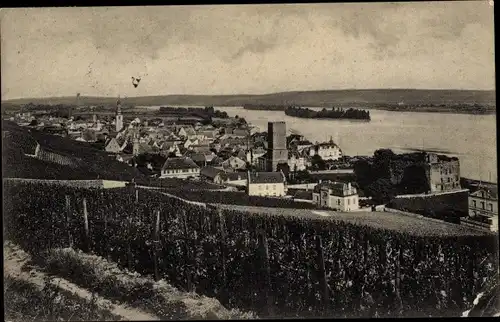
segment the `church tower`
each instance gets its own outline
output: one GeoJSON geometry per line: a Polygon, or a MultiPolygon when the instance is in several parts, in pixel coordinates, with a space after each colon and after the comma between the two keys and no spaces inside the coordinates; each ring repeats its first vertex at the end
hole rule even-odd
{"type": "Polygon", "coordinates": [[[286,142],[286,123],[282,121],[280,122],[268,122],[268,138],[267,165],[266,167],[268,172],[273,172],[277,171],[277,166],[280,164],[288,164],[288,152],[286,142]]]}
{"type": "Polygon", "coordinates": [[[116,111],[115,122],[116,128],[116,132],[120,132],[123,128],[123,116],[121,112],[121,103],[120,98],[118,98],[116,111]]]}
{"type": "Polygon", "coordinates": [[[138,133],[134,133],[133,138],[133,155],[135,156],[139,155],[139,137],[138,133]]]}

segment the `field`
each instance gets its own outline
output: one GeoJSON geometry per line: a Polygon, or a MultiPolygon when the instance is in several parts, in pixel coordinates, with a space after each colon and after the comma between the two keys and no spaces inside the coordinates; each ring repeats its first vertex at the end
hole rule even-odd
{"type": "Polygon", "coordinates": [[[299,202],[288,199],[254,196],[249,196],[244,192],[222,191],[204,191],[188,190],[183,187],[181,189],[172,187],[171,189],[165,189],[164,191],[191,201],[206,203],[214,203],[231,205],[267,207],[311,209],[315,207],[311,203],[299,202]]]}
{"type": "MultiPolygon", "coordinates": [[[[485,104],[493,106],[496,104],[495,91],[455,90],[426,90],[404,89],[369,89],[365,90],[335,90],[288,92],[257,95],[175,95],[140,97],[128,97],[125,103],[140,106],[179,105],[204,106],[241,106],[250,104],[257,105],[296,105],[309,107],[322,106],[331,106],[354,105],[367,108],[375,108],[385,105],[396,105],[400,102],[410,105],[419,104],[443,104],[447,105],[462,104],[485,104]]],[[[75,104],[75,97],[49,98],[33,99],[27,98],[2,101],[2,104],[27,104],[31,102],[38,104],[75,104]]],[[[115,104],[117,98],[107,97],[89,97],[81,96],[80,100],[82,104],[90,105],[115,104]]],[[[437,107],[433,110],[448,110],[444,107],[437,107]]]]}
{"type": "Polygon", "coordinates": [[[265,207],[235,206],[218,205],[218,207],[251,213],[260,213],[270,215],[304,218],[312,218],[327,221],[339,221],[362,226],[368,226],[377,229],[386,229],[417,236],[479,236],[489,234],[478,230],[475,230],[452,223],[430,221],[426,219],[407,216],[394,213],[382,212],[339,212],[320,210],[298,209],[285,209],[265,207]]]}
{"type": "MultiPolygon", "coordinates": [[[[469,307],[474,296],[496,271],[498,239],[493,235],[478,236],[463,234],[448,234],[437,228],[441,235],[419,234],[410,231],[425,229],[410,220],[405,230],[380,229],[365,224],[369,219],[347,221],[337,217],[333,219],[320,216],[283,216],[206,206],[196,206],[154,191],[139,189],[137,196],[131,188],[107,189],[78,189],[37,184],[21,184],[10,182],[4,184],[4,217],[6,237],[15,241],[32,254],[44,254],[47,250],[71,247],[115,261],[119,268],[167,280],[180,290],[217,298],[226,308],[253,312],[262,317],[441,316],[456,315],[469,307]],[[18,196],[30,196],[30,203],[18,196]],[[439,295],[440,289],[448,295],[439,295]]],[[[60,251],[52,271],[72,275],[71,261],[60,251]]],[[[83,275],[96,277],[103,274],[91,270],[83,275]]],[[[91,257],[84,257],[76,267],[92,261],[91,257]]],[[[292,210],[274,209],[289,214],[292,210]]],[[[104,285],[117,285],[109,280],[104,285]]]]}

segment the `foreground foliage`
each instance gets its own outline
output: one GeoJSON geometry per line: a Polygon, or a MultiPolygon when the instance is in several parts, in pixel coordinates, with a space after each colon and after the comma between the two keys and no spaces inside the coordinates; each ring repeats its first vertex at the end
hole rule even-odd
{"type": "Polygon", "coordinates": [[[42,321],[115,321],[119,318],[106,310],[99,309],[92,300],[85,300],[68,292],[60,290],[54,285],[50,283],[45,283],[45,287],[41,290],[35,285],[27,281],[9,276],[4,276],[4,296],[5,318],[8,321],[31,321],[35,320],[42,321]]]}
{"type": "Polygon", "coordinates": [[[90,289],[107,298],[121,302],[127,303],[132,306],[157,316],[164,320],[195,319],[244,319],[253,318],[252,314],[241,312],[237,310],[227,310],[216,300],[195,294],[182,292],[162,280],[155,283],[151,278],[146,278],[135,272],[120,269],[118,265],[99,256],[86,254],[69,248],[49,250],[38,259],[38,263],[42,265],[48,273],[55,274],[67,278],[82,287],[90,289]]]}

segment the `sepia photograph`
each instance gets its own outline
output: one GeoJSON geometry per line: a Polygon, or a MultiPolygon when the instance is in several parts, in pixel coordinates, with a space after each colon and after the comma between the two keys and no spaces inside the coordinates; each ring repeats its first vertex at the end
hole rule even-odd
{"type": "Polygon", "coordinates": [[[494,0],[465,1],[363,2],[6,8],[0,9],[4,298],[4,321],[241,320],[247,319],[500,317],[500,302],[495,69],[494,0]]]}

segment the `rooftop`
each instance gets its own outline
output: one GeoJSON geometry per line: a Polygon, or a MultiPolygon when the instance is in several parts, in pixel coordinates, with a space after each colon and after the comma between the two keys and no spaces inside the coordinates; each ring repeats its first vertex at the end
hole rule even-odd
{"type": "Polygon", "coordinates": [[[272,183],[281,183],[285,182],[285,180],[284,175],[280,172],[251,172],[250,174],[249,183],[253,184],[272,183]]]}
{"type": "Polygon", "coordinates": [[[162,168],[163,170],[170,169],[186,169],[199,168],[199,167],[192,159],[185,157],[176,157],[174,158],[168,158],[165,162],[162,168]]]}
{"type": "Polygon", "coordinates": [[[215,178],[217,174],[221,174],[225,173],[223,170],[215,168],[215,167],[208,166],[206,167],[201,168],[200,173],[200,174],[213,179],[214,178],[215,178]]]}

